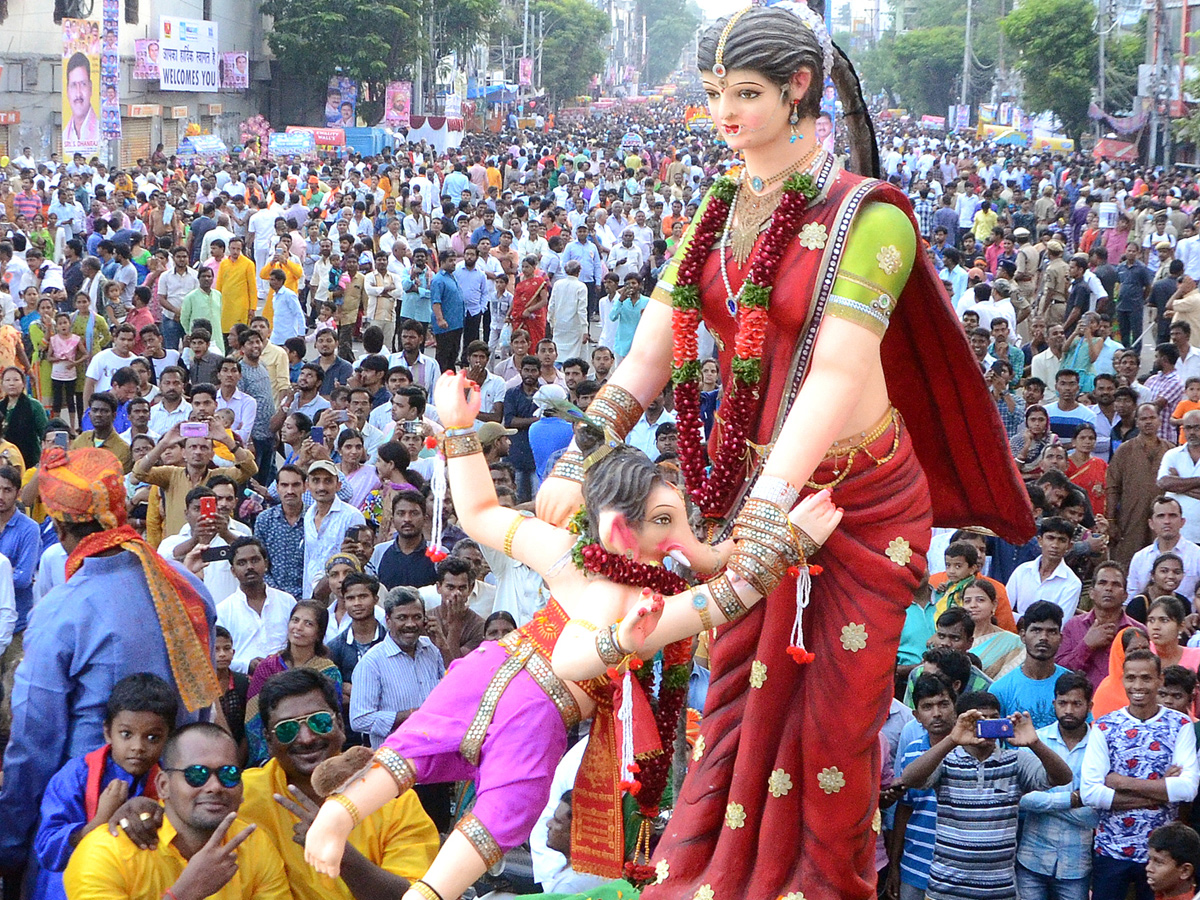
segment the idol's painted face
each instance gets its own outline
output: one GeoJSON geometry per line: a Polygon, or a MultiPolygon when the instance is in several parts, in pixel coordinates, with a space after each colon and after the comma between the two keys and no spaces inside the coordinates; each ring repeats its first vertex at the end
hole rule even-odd
{"type": "Polygon", "coordinates": [[[750,149],[767,145],[789,134],[790,105],[794,97],[802,97],[811,80],[811,72],[805,69],[799,71],[788,88],[784,89],[760,73],[750,69],[730,69],[722,79],[710,70],[701,73],[710,110],[716,129],[732,150],[750,149]]]}

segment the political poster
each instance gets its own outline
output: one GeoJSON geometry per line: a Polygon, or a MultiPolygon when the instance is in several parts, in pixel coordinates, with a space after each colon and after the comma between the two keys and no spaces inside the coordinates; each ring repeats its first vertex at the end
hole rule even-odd
{"type": "Polygon", "coordinates": [[[315,153],[316,145],[314,132],[310,131],[299,131],[288,133],[271,133],[268,138],[269,155],[277,158],[288,156],[306,156],[315,153]]]}
{"type": "Polygon", "coordinates": [[[531,57],[521,57],[519,60],[519,77],[518,82],[520,86],[532,86],[533,60],[531,57]]]}
{"type": "Polygon", "coordinates": [[[100,52],[101,42],[99,21],[64,18],[62,22],[63,34],[62,98],[62,144],[64,157],[68,159],[77,152],[89,157],[99,152],[102,142],[100,126],[100,52]]]}
{"type": "Polygon", "coordinates": [[[108,140],[121,138],[121,116],[119,94],[119,44],[120,0],[103,0],[102,16],[103,32],[100,63],[101,67],[101,130],[103,138],[108,140]]]}
{"type": "Polygon", "coordinates": [[[159,80],[159,42],[155,39],[136,39],[135,44],[135,64],[133,72],[133,78],[139,80],[159,80]]]}
{"type": "Polygon", "coordinates": [[[330,127],[356,127],[357,83],[352,79],[335,76],[329,79],[327,94],[327,101],[325,107],[325,124],[330,127]]]}
{"type": "Polygon", "coordinates": [[[406,129],[410,127],[411,115],[411,99],[412,87],[411,82],[403,81],[394,81],[387,84],[385,96],[385,109],[384,122],[387,126],[406,129]]]}
{"type": "Polygon", "coordinates": [[[219,89],[219,77],[218,28],[215,22],[161,15],[159,41],[160,45],[159,76],[161,91],[214,92],[219,89]]]}
{"type": "Polygon", "coordinates": [[[245,50],[222,53],[222,76],[221,85],[222,89],[245,90],[249,88],[249,65],[248,54],[245,50]]]}

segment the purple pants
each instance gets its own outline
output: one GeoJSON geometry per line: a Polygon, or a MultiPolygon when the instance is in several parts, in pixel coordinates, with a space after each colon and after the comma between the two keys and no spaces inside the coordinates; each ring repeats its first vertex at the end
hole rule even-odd
{"type": "Polygon", "coordinates": [[[423,703],[383,744],[411,762],[416,771],[418,783],[474,780],[477,797],[473,812],[504,852],[525,842],[547,802],[555,769],[567,750],[567,736],[561,712],[528,672],[523,670],[511,680],[501,697],[483,743],[477,768],[462,757],[459,748],[492,679],[509,654],[495,642],[484,642],[477,650],[453,663],[443,679],[423,703]]]}

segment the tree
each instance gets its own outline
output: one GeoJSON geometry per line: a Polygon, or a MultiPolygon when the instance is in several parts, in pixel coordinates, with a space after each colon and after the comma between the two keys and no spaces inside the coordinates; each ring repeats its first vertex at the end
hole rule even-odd
{"type": "Polygon", "coordinates": [[[542,83],[552,100],[557,102],[586,92],[592,78],[603,70],[611,27],[609,16],[584,0],[538,0],[530,5],[531,16],[544,11],[542,54],[542,83]]]}
{"type": "Polygon", "coordinates": [[[1098,69],[1098,38],[1094,31],[1084,25],[1093,21],[1095,14],[1094,5],[1088,0],[1025,0],[1022,5],[1003,19],[1001,25],[1005,36],[1018,51],[1016,66],[1024,77],[1024,105],[1032,113],[1048,111],[1056,115],[1069,136],[1078,141],[1088,124],[1087,112],[1098,69]]]}
{"type": "Polygon", "coordinates": [[[932,114],[944,115],[948,106],[956,96],[955,84],[961,74],[964,36],[964,29],[949,25],[932,28],[916,29],[896,36],[890,48],[894,59],[895,91],[912,115],[932,114]]]}
{"type": "Polygon", "coordinates": [[[694,11],[694,6],[685,0],[643,0],[642,11],[646,18],[646,45],[647,49],[646,78],[649,84],[659,84],[675,69],[682,51],[687,44],[695,39],[695,35],[701,20],[694,11]]]}
{"type": "Polygon", "coordinates": [[[267,40],[276,58],[278,76],[307,100],[309,107],[322,103],[324,84],[337,72],[360,83],[359,115],[369,123],[381,119],[385,83],[410,76],[419,57],[471,48],[498,9],[498,0],[377,0],[263,0],[261,11],[275,19],[267,40]],[[437,38],[430,42],[430,23],[437,38]]]}

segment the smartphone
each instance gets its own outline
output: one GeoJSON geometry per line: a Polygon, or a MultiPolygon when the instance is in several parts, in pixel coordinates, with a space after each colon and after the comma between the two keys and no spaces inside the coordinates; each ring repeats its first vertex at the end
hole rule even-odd
{"type": "Polygon", "coordinates": [[[1014,727],[1012,721],[1006,717],[998,719],[985,719],[977,721],[976,726],[977,737],[984,739],[1006,739],[1014,736],[1014,727]]]}
{"type": "MultiPolygon", "coordinates": [[[[201,552],[201,557],[202,561],[209,563],[221,561],[227,561],[232,558],[233,552],[231,546],[219,546],[217,547],[211,547],[201,552]]],[[[204,498],[208,500],[213,498],[204,498]]]]}
{"type": "Polygon", "coordinates": [[[206,423],[198,422],[184,422],[180,424],[180,435],[184,438],[202,438],[208,436],[209,432],[209,428],[206,423]]]}
{"type": "Polygon", "coordinates": [[[53,444],[58,447],[67,450],[69,446],[69,436],[68,432],[62,431],[55,431],[53,438],[53,444]]]}
{"type": "Polygon", "coordinates": [[[316,444],[322,444],[324,441],[324,430],[323,426],[313,426],[311,430],[311,440],[316,444]]]}
{"type": "Polygon", "coordinates": [[[200,512],[202,517],[215,517],[217,514],[217,505],[215,497],[202,497],[200,500],[200,512]]]}
{"type": "Polygon", "coordinates": [[[334,421],[340,423],[345,423],[348,419],[348,410],[334,410],[334,421]]]}

